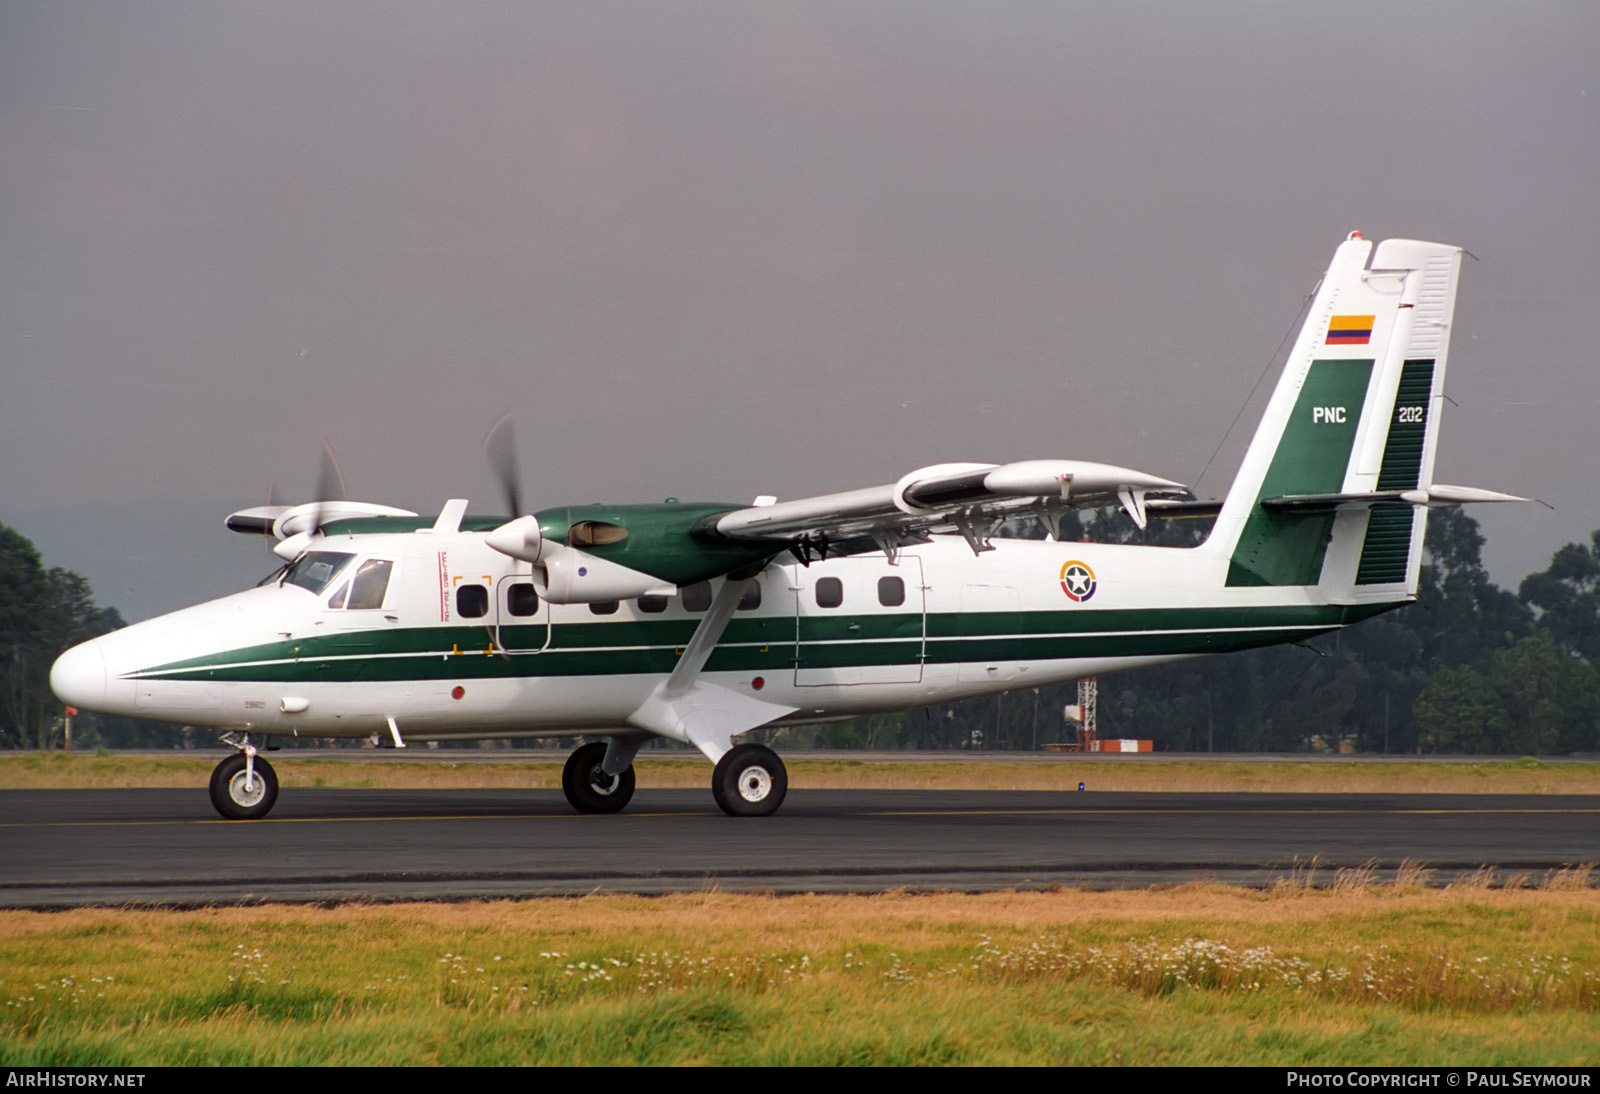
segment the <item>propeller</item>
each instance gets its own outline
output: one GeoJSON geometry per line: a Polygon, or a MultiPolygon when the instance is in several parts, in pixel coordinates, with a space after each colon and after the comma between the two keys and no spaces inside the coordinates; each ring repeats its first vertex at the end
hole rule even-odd
{"type": "Polygon", "coordinates": [[[314,501],[310,530],[313,534],[321,527],[323,512],[327,502],[346,499],[346,486],[344,477],[330,443],[325,440],[322,447],[322,456],[319,470],[317,490],[314,501]]]}
{"type": "Polygon", "coordinates": [[[484,447],[486,456],[506,498],[508,515],[514,519],[523,515],[517,464],[513,419],[511,414],[507,412],[494,422],[485,438],[484,447]]]}
{"type": "Polygon", "coordinates": [[[324,523],[349,518],[396,517],[409,518],[418,516],[414,511],[384,505],[346,500],[345,480],[330,444],[324,441],[316,491],[313,500],[294,506],[277,504],[274,498],[275,488],[269,489],[266,505],[244,509],[229,515],[226,524],[231,531],[275,539],[277,543],[270,547],[272,553],[287,561],[294,561],[315,541],[324,523]]]}
{"type": "Polygon", "coordinates": [[[304,552],[320,530],[325,512],[330,502],[344,501],[346,488],[343,475],[330,444],[324,441],[316,491],[313,501],[290,509],[281,516],[273,530],[281,541],[272,549],[279,557],[292,560],[304,552]]]}
{"type": "MultiPolygon", "coordinates": [[[[276,543],[276,539],[274,535],[274,521],[270,519],[263,522],[261,532],[264,544],[269,554],[274,554],[273,549],[276,543]]],[[[264,510],[270,513],[277,509],[275,484],[269,484],[264,510]]]]}
{"type": "Polygon", "coordinates": [[[489,533],[486,539],[488,545],[513,558],[533,563],[541,559],[544,547],[537,517],[523,513],[520,490],[512,415],[507,412],[492,425],[485,439],[485,454],[503,490],[510,519],[503,525],[489,533]]]}

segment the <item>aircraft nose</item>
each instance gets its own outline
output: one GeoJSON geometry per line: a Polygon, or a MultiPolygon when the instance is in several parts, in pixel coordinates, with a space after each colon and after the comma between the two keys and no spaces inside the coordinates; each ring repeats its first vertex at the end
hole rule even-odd
{"type": "Polygon", "coordinates": [[[50,679],[52,690],[63,703],[88,710],[102,710],[107,692],[107,668],[103,651],[98,641],[90,641],[69,649],[58,658],[51,670],[50,679]]]}

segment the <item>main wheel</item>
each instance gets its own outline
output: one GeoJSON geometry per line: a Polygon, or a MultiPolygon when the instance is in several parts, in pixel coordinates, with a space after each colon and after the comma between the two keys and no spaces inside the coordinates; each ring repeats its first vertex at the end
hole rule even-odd
{"type": "Polygon", "coordinates": [[[743,744],[732,749],[719,760],[714,771],[712,785],[713,795],[719,807],[730,816],[769,816],[781,806],[787,791],[786,769],[777,754],[770,749],[756,744],[743,744]]]}
{"type": "Polygon", "coordinates": [[[246,757],[241,753],[236,753],[221,761],[214,770],[210,782],[210,795],[214,806],[221,815],[229,819],[250,820],[263,818],[274,807],[278,794],[278,780],[272,766],[258,755],[253,761],[253,777],[247,786],[246,757]]]}
{"type": "Polygon", "coordinates": [[[562,781],[563,790],[567,799],[574,809],[583,813],[615,813],[624,808],[631,799],[635,788],[635,775],[632,764],[618,775],[609,775],[603,770],[602,763],[608,747],[605,743],[592,743],[581,746],[570,755],[564,767],[562,781]]]}

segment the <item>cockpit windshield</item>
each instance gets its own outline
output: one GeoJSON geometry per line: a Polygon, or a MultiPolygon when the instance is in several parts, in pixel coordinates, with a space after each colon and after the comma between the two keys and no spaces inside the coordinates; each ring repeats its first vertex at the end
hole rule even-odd
{"type": "Polygon", "coordinates": [[[276,569],[256,583],[256,588],[279,584],[291,565],[286,563],[277,567],[276,569]]]}
{"type": "Polygon", "coordinates": [[[354,554],[322,551],[305,553],[289,567],[283,578],[283,583],[297,586],[319,595],[324,591],[354,557],[354,554]]]}

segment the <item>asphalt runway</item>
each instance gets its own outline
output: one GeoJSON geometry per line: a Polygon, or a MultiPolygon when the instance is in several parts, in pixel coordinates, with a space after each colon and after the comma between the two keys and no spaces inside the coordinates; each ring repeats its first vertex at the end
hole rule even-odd
{"type": "Polygon", "coordinates": [[[1381,878],[1410,860],[1431,868],[1436,884],[1488,864],[1504,874],[1543,871],[1600,859],[1600,796],[1186,794],[950,791],[792,791],[778,816],[759,819],[726,818],[700,790],[641,790],[620,816],[573,814],[558,791],[286,789],[268,820],[223,822],[197,789],[15,790],[0,793],[0,907],[50,908],[87,905],[440,900],[582,894],[597,891],[652,893],[699,890],[872,892],[895,888],[973,891],[1058,884],[1094,888],[1137,887],[1202,878],[1260,886],[1316,865],[1318,881],[1331,882],[1337,869],[1372,864],[1381,878]]]}

